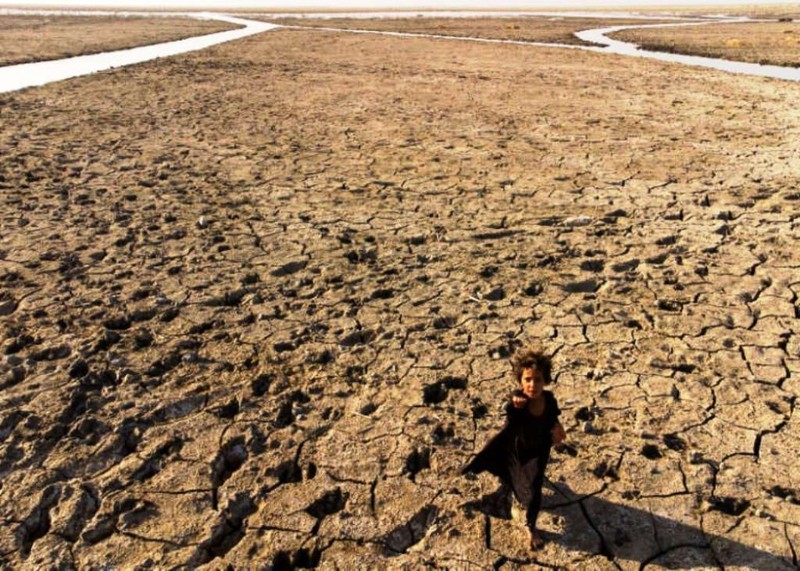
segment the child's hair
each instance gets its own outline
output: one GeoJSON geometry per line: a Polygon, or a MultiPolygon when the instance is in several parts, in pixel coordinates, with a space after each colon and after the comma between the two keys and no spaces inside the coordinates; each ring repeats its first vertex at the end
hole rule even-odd
{"type": "Polygon", "coordinates": [[[539,370],[543,376],[545,384],[550,384],[552,381],[551,370],[552,372],[552,363],[551,358],[540,349],[535,347],[528,347],[514,354],[512,361],[513,374],[517,383],[519,383],[524,369],[531,368],[539,370]]]}

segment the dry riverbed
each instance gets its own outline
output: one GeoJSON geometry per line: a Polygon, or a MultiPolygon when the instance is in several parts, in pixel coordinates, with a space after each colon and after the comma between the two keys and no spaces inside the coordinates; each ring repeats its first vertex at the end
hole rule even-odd
{"type": "Polygon", "coordinates": [[[800,373],[797,225],[800,118],[798,85],[591,52],[283,29],[199,52],[0,97],[0,310],[3,336],[0,387],[0,556],[12,567],[132,568],[240,564],[337,568],[519,568],[523,565],[637,569],[645,562],[675,568],[730,566],[793,570],[800,547],[798,458],[800,373]],[[457,471],[502,423],[499,407],[512,386],[505,357],[528,341],[538,341],[555,353],[556,385],[570,443],[553,454],[541,523],[551,541],[535,558],[525,549],[525,528],[492,499],[493,477],[461,477],[457,471]]]}
{"type": "Polygon", "coordinates": [[[147,45],[233,29],[238,27],[224,22],[189,18],[155,17],[58,16],[15,16],[0,16],[0,65],[7,65],[71,57],[147,45]]]}

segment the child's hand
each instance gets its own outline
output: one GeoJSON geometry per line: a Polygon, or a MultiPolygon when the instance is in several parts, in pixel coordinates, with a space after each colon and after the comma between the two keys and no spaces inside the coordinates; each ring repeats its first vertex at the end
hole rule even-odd
{"type": "Polygon", "coordinates": [[[516,408],[520,409],[525,407],[528,401],[527,397],[523,395],[515,393],[511,396],[512,405],[516,408]]]}
{"type": "Polygon", "coordinates": [[[557,422],[553,427],[551,431],[552,439],[554,445],[557,445],[564,441],[566,437],[565,431],[562,425],[557,422]]]}

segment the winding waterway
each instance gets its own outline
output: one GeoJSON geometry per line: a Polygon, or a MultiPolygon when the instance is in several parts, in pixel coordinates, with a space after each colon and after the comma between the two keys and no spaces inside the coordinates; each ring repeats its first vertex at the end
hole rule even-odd
{"type": "Polygon", "coordinates": [[[183,14],[192,17],[219,20],[244,27],[241,28],[179,40],[134,48],[54,60],[0,67],[0,93],[9,92],[50,83],[156,59],[203,49],[215,45],[239,39],[279,27],[271,24],[216,14],[183,14]]]}
{"type": "Polygon", "coordinates": [[[634,57],[639,57],[692,66],[708,68],[733,73],[773,78],[794,81],[800,81],[800,67],[789,67],[770,65],[765,65],[714,58],[643,50],[635,44],[609,38],[608,34],[624,30],[650,28],[658,28],[684,26],[695,26],[713,23],[740,24],[751,20],[735,19],[737,20],[720,20],[675,24],[637,25],[616,26],[582,31],[575,34],[581,40],[605,46],[602,52],[634,57]]]}
{"type": "MultiPolygon", "coordinates": [[[[381,17],[406,17],[423,15],[427,17],[458,16],[484,16],[505,17],[538,16],[600,18],[636,17],[642,19],[659,19],[662,23],[605,27],[577,32],[575,37],[595,45],[589,46],[497,39],[355,29],[329,28],[310,28],[306,29],[353,33],[365,33],[404,37],[422,37],[449,40],[511,44],[575,49],[633,57],[640,57],[685,65],[709,68],[728,72],[794,81],[800,81],[800,67],[787,67],[740,62],[714,58],[642,50],[635,44],[609,38],[608,34],[631,29],[705,25],[715,23],[727,23],[734,24],[753,21],[748,19],[720,17],[697,19],[691,22],[663,23],[669,16],[648,16],[625,13],[493,12],[446,13],[442,12],[408,13],[388,12],[377,15],[381,17]]],[[[282,27],[281,25],[213,13],[168,14],[218,20],[242,26],[242,28],[175,41],[128,49],[56,60],[0,67],[0,94],[160,58],[194,51],[282,27]]],[[[366,13],[336,13],[339,18],[365,17],[366,13]]],[[[18,10],[16,14],[39,14],[43,13],[18,10]]],[[[84,15],[108,14],[108,12],[85,12],[84,15]]],[[[113,13],[117,15],[134,15],[134,13],[113,13]]]]}

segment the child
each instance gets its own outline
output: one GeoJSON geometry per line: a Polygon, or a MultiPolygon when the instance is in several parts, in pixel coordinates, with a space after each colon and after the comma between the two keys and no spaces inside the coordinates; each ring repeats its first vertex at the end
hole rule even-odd
{"type": "Polygon", "coordinates": [[[541,504],[543,480],[552,445],[561,443],[565,437],[564,429],[558,420],[560,410],[553,394],[543,388],[551,382],[551,359],[541,352],[530,348],[515,355],[512,362],[514,376],[520,388],[512,394],[505,406],[506,425],[462,471],[477,473],[487,471],[499,477],[505,484],[510,486],[520,504],[526,508],[526,523],[530,531],[530,548],[538,551],[544,544],[536,529],[536,522],[541,504]]]}

